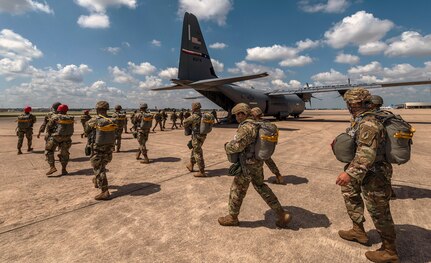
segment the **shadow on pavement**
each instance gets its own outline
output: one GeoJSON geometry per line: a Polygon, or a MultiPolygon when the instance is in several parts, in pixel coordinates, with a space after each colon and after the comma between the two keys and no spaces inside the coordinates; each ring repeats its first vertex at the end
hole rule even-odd
{"type": "Polygon", "coordinates": [[[76,171],[72,172],[68,172],[70,173],[66,176],[84,175],[86,176],[90,175],[93,175],[93,169],[91,168],[85,168],[87,169],[83,169],[76,171]]]}
{"type": "MultiPolygon", "coordinates": [[[[287,176],[283,176],[283,181],[282,185],[293,184],[293,185],[304,184],[308,184],[309,180],[306,178],[301,177],[294,175],[285,175],[287,176]]],[[[272,176],[267,179],[267,182],[272,184],[276,184],[276,177],[274,176],[272,176]]]]}
{"type": "Polygon", "coordinates": [[[130,152],[138,152],[138,151],[137,147],[136,149],[123,150],[119,151],[125,153],[130,152]]]}
{"type": "Polygon", "coordinates": [[[150,159],[152,163],[153,162],[178,162],[182,159],[181,158],[173,157],[162,157],[158,158],[150,159]]]}
{"type": "Polygon", "coordinates": [[[301,129],[291,128],[286,128],[278,127],[278,130],[285,131],[297,131],[301,129]]]}
{"type": "Polygon", "coordinates": [[[43,150],[33,150],[32,153],[39,154],[44,154],[45,151],[43,150]]]}
{"type": "Polygon", "coordinates": [[[404,185],[392,185],[392,187],[396,195],[396,199],[414,199],[412,200],[426,198],[431,198],[431,190],[422,188],[418,188],[404,185]]]}
{"type": "Polygon", "coordinates": [[[117,190],[115,192],[111,192],[111,198],[115,198],[127,195],[134,196],[145,196],[153,194],[159,192],[161,189],[160,185],[146,182],[142,183],[133,183],[121,186],[112,185],[108,187],[111,191],[113,189],[117,190]]]}
{"type": "MultiPolygon", "coordinates": [[[[292,206],[288,206],[283,208],[292,215],[292,220],[289,224],[287,228],[291,230],[298,231],[299,229],[316,228],[328,228],[331,224],[329,218],[324,214],[318,214],[307,210],[303,208],[292,206]]],[[[275,223],[276,219],[276,214],[271,210],[265,211],[265,220],[255,221],[240,221],[240,227],[246,227],[250,228],[265,227],[275,229],[276,227],[275,223]]]]}
{"type": "Polygon", "coordinates": [[[218,168],[220,169],[207,170],[206,173],[207,173],[207,177],[224,176],[228,176],[229,169],[227,168],[218,168]]]}
{"type": "Polygon", "coordinates": [[[90,157],[79,157],[77,158],[72,158],[71,157],[70,162],[86,162],[90,160],[90,157]]]}

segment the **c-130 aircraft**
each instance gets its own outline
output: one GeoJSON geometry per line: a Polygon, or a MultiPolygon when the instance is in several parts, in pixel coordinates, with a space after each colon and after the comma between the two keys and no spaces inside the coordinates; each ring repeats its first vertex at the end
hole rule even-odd
{"type": "Polygon", "coordinates": [[[305,102],[310,102],[313,93],[337,91],[341,96],[348,90],[355,87],[363,87],[368,89],[403,86],[422,85],[431,84],[431,80],[423,81],[380,83],[372,83],[350,84],[350,79],[347,84],[323,86],[316,86],[303,88],[292,90],[280,91],[280,90],[268,92],[261,90],[244,88],[232,83],[236,82],[269,76],[266,72],[258,74],[248,75],[236,77],[218,78],[214,70],[197,18],[192,14],[186,12],[184,16],[179,66],[177,79],[170,79],[176,85],[152,89],[153,90],[168,90],[194,89],[217,105],[229,112],[238,103],[243,102],[248,104],[252,107],[260,107],[266,116],[274,116],[280,120],[284,119],[290,116],[297,118],[305,109],[305,102]]]}

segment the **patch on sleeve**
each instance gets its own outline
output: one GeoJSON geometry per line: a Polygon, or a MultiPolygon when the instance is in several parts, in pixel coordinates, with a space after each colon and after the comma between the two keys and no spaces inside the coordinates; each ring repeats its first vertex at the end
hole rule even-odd
{"type": "Polygon", "coordinates": [[[362,125],[359,130],[358,142],[361,144],[368,146],[371,146],[378,133],[378,131],[377,127],[366,125],[362,125]]]}

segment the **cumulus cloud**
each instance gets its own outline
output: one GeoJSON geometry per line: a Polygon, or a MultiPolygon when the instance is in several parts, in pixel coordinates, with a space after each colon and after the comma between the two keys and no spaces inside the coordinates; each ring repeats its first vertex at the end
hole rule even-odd
{"type": "Polygon", "coordinates": [[[301,82],[300,82],[296,80],[290,80],[289,83],[283,82],[285,81],[278,79],[276,79],[271,81],[271,84],[274,85],[275,88],[282,89],[289,88],[294,89],[301,88],[302,86],[301,82]]]}
{"type": "Polygon", "coordinates": [[[155,72],[156,71],[156,67],[152,65],[152,64],[148,62],[144,62],[138,65],[137,65],[132,62],[128,62],[128,68],[133,74],[142,75],[149,75],[155,72]]]}
{"type": "Polygon", "coordinates": [[[183,17],[185,12],[190,12],[197,16],[200,20],[215,21],[219,25],[225,25],[228,13],[232,10],[233,0],[179,0],[179,6],[178,13],[179,17],[183,17]]]}
{"type": "Polygon", "coordinates": [[[294,48],[285,46],[278,45],[274,45],[270,47],[258,47],[250,48],[246,49],[247,53],[246,59],[252,61],[266,61],[277,60],[281,58],[292,57],[296,55],[298,51],[294,48]]]}
{"type": "Polygon", "coordinates": [[[177,78],[178,74],[178,68],[174,67],[169,67],[171,68],[167,68],[159,72],[158,76],[165,79],[173,79],[177,78]]]}
{"type": "Polygon", "coordinates": [[[213,66],[216,73],[219,72],[223,72],[224,70],[224,64],[216,60],[211,58],[211,61],[213,66]]]}
{"type": "Polygon", "coordinates": [[[120,52],[121,48],[119,47],[108,47],[101,49],[106,52],[110,53],[114,55],[116,55],[120,52]]]}
{"type": "Polygon", "coordinates": [[[49,6],[46,2],[42,3],[38,1],[30,0],[2,0],[4,1],[0,1],[0,13],[10,13],[16,15],[23,14],[27,12],[33,11],[42,12],[50,14],[53,14],[54,12],[49,6]]]}
{"type": "Polygon", "coordinates": [[[151,41],[151,43],[153,46],[160,47],[161,45],[161,41],[155,39],[151,41]]]}
{"type": "Polygon", "coordinates": [[[322,3],[312,4],[310,0],[303,0],[299,2],[299,6],[303,11],[311,13],[321,12],[330,13],[341,13],[345,11],[349,5],[349,1],[345,0],[333,0],[321,1],[319,1],[324,3],[322,3]]]}
{"type": "Polygon", "coordinates": [[[307,56],[300,56],[298,57],[285,59],[279,63],[280,66],[289,67],[294,67],[303,66],[309,64],[313,62],[312,58],[311,58],[307,56]]]}
{"type": "Polygon", "coordinates": [[[387,49],[387,47],[388,47],[386,43],[379,41],[375,41],[377,42],[370,42],[359,46],[358,52],[363,55],[375,55],[380,53],[387,49]]]}
{"type": "Polygon", "coordinates": [[[214,49],[223,49],[227,47],[228,47],[228,45],[224,43],[217,42],[215,43],[214,43],[208,46],[211,48],[214,49]]]}
{"type": "Polygon", "coordinates": [[[427,56],[431,55],[431,35],[422,36],[420,33],[412,31],[407,31],[402,33],[402,35],[396,40],[389,44],[389,47],[385,50],[385,55],[392,57],[399,56],[427,56]]]}
{"type": "Polygon", "coordinates": [[[81,15],[78,19],[77,24],[78,22],[78,25],[84,28],[100,29],[101,28],[109,28],[110,24],[109,18],[106,14],[100,13],[94,13],[87,16],[81,15]]]}
{"type": "Polygon", "coordinates": [[[161,87],[163,82],[162,79],[159,78],[155,76],[146,76],[144,81],[139,82],[139,87],[143,89],[150,89],[154,88],[161,87]]]}
{"type": "Polygon", "coordinates": [[[350,68],[348,71],[349,74],[362,74],[377,73],[382,71],[382,67],[380,63],[376,61],[374,61],[366,65],[354,67],[350,68]]]}
{"type": "Polygon", "coordinates": [[[361,45],[371,42],[377,41],[384,37],[386,33],[394,27],[394,23],[388,20],[381,20],[373,16],[373,14],[363,11],[359,11],[351,16],[345,17],[342,21],[338,23],[324,34],[327,43],[334,48],[342,48],[348,44],[361,45]]]}
{"type": "Polygon", "coordinates": [[[124,84],[136,84],[137,82],[137,80],[124,70],[116,66],[112,67],[108,67],[108,70],[112,76],[114,82],[124,84]]]}
{"type": "Polygon", "coordinates": [[[102,13],[106,12],[107,8],[112,7],[118,7],[125,6],[131,9],[135,9],[137,6],[137,1],[135,0],[75,0],[76,3],[92,12],[102,13]]]}
{"type": "Polygon", "coordinates": [[[297,51],[303,51],[307,49],[317,48],[316,47],[320,45],[320,41],[315,41],[308,39],[304,40],[303,40],[296,42],[297,47],[297,51]]]}
{"type": "Polygon", "coordinates": [[[348,77],[337,71],[333,69],[332,69],[328,72],[324,72],[313,75],[311,78],[315,83],[317,85],[322,85],[339,84],[346,83],[348,79],[348,77]]]}
{"type": "Polygon", "coordinates": [[[341,53],[337,55],[335,59],[335,62],[345,64],[355,64],[359,63],[360,59],[359,57],[354,55],[341,53]]]}
{"type": "Polygon", "coordinates": [[[87,66],[88,65],[82,64],[78,66],[77,66],[73,64],[62,67],[63,66],[59,64],[58,66],[57,64],[58,71],[58,75],[60,78],[74,82],[82,82],[85,74],[92,72],[92,69],[87,66]]]}

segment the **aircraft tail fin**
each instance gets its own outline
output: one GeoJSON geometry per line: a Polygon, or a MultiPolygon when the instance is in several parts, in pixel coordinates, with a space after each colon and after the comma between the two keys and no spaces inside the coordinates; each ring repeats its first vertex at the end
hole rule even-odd
{"type": "Polygon", "coordinates": [[[182,37],[178,75],[178,80],[185,80],[196,81],[204,79],[208,79],[217,78],[202,34],[197,18],[192,14],[186,12],[184,16],[183,25],[182,37]]]}

